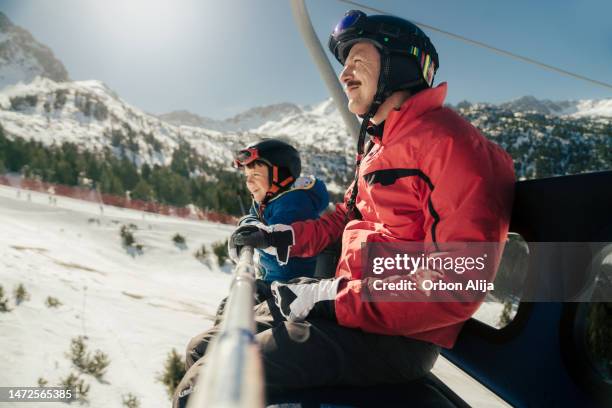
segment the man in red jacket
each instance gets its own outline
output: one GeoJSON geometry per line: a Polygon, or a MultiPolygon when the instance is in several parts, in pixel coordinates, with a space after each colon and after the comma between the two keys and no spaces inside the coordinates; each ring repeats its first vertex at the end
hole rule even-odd
{"type": "MultiPolygon", "coordinates": [[[[257,306],[257,341],[261,347],[268,390],[337,385],[367,385],[405,382],[425,375],[432,368],[441,347],[452,347],[463,324],[479,307],[480,301],[454,302],[374,301],[363,296],[372,285],[372,278],[363,262],[362,244],[391,243],[427,243],[436,246],[453,242],[504,243],[508,230],[514,187],[513,161],[501,148],[481,135],[479,131],[453,111],[443,107],[447,84],[431,87],[439,63],[437,53],[427,36],[411,22],[392,16],[368,16],[359,11],[348,11],[330,36],[329,49],[344,67],[340,77],[349,100],[348,110],[364,118],[360,132],[355,180],[334,212],[315,220],[254,228],[238,228],[230,239],[233,246],[247,245],[299,257],[313,256],[341,238],[342,248],[334,279],[306,279],[272,284],[273,299],[257,306]]],[[[501,254],[499,249],[492,263],[495,268],[501,254]]],[[[454,255],[470,254],[464,248],[454,255]]]]}

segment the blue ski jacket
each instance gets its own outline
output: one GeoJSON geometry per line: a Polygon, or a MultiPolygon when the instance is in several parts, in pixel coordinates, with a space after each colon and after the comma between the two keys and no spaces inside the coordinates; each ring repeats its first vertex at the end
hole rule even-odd
{"type": "MultiPolygon", "coordinates": [[[[329,205],[329,195],[324,182],[312,176],[298,178],[293,184],[290,189],[279,194],[268,202],[262,214],[263,219],[258,218],[259,204],[254,201],[251,207],[249,216],[243,218],[240,223],[241,225],[254,222],[261,222],[267,225],[282,224],[290,226],[293,222],[318,219],[320,215],[329,205]]],[[[269,282],[274,281],[286,281],[298,277],[313,277],[316,265],[316,256],[299,258],[291,257],[286,265],[280,265],[275,256],[258,249],[260,266],[263,273],[262,279],[269,282]]]]}

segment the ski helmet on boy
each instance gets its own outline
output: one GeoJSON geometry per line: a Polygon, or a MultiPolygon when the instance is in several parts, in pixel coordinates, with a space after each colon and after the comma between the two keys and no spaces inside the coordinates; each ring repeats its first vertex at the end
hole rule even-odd
{"type": "Polygon", "coordinates": [[[235,167],[242,167],[256,161],[262,162],[268,166],[269,172],[269,178],[271,186],[269,192],[274,194],[281,190],[286,188],[292,184],[301,174],[301,161],[299,153],[294,147],[287,143],[277,139],[265,139],[257,143],[250,145],[245,149],[241,150],[236,154],[234,162],[235,167]]]}

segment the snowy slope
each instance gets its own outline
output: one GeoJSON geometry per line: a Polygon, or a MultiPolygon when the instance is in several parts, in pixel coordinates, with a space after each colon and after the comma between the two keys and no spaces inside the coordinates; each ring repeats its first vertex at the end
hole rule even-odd
{"type": "Polygon", "coordinates": [[[164,388],[155,378],[162,369],[167,353],[174,347],[183,355],[186,342],[193,336],[209,327],[218,302],[228,292],[230,276],[228,265],[222,272],[210,258],[210,264],[203,264],[191,256],[197,246],[225,239],[232,229],[228,226],[159,216],[105,206],[103,216],[96,204],[58,197],[57,206],[49,205],[47,194],[30,193],[31,203],[27,191],[21,191],[19,199],[15,188],[0,187],[0,222],[4,229],[0,237],[0,282],[11,297],[13,287],[22,282],[31,295],[31,299],[14,308],[11,313],[0,313],[0,351],[0,385],[5,386],[35,386],[39,377],[45,377],[51,386],[70,372],[70,362],[65,356],[71,338],[85,334],[91,351],[99,349],[108,354],[111,361],[104,382],[99,382],[89,376],[83,376],[91,384],[90,407],[121,407],[121,395],[130,392],[138,396],[143,407],[163,407],[169,404],[164,388]],[[144,254],[132,257],[120,244],[119,225],[133,223],[137,225],[136,240],[144,245],[144,254]],[[182,250],[171,243],[171,237],[178,232],[186,237],[188,249],[182,250]],[[49,309],[43,304],[48,295],[56,297],[64,304],[57,309],[49,309]]]}
{"type": "MultiPolygon", "coordinates": [[[[66,356],[71,338],[87,334],[89,350],[99,349],[109,355],[111,362],[102,383],[87,375],[82,375],[91,386],[89,394],[90,407],[121,407],[121,395],[132,393],[139,397],[142,407],[166,407],[169,403],[163,387],[156,379],[168,352],[174,347],[182,354],[188,339],[211,326],[211,318],[219,301],[227,294],[230,277],[228,264],[221,271],[212,260],[202,264],[191,255],[197,246],[225,239],[233,228],[223,225],[179,219],[106,206],[102,215],[97,204],[57,196],[57,205],[49,204],[48,195],[0,186],[0,222],[4,229],[0,237],[0,282],[9,296],[16,285],[23,282],[32,298],[16,307],[11,299],[12,312],[0,314],[0,351],[0,385],[5,386],[35,386],[38,378],[43,376],[52,386],[73,370],[66,356]],[[119,237],[120,224],[137,224],[136,240],[144,245],[144,254],[132,256],[121,247],[119,237]],[[188,249],[182,250],[170,241],[177,231],[186,237],[188,249]],[[64,304],[57,309],[47,308],[43,303],[48,296],[56,297],[64,304]]],[[[433,371],[465,399],[480,406],[503,406],[502,402],[441,357],[433,371]]],[[[496,305],[487,303],[479,312],[494,322],[501,309],[496,305]]],[[[62,407],[66,405],[49,403],[45,407],[62,407]]],[[[0,404],[17,408],[18,404],[0,404]]]]}

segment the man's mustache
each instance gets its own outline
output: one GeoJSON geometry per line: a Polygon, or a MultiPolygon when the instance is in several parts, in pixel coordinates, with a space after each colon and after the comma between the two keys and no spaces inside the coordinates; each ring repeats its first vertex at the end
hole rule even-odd
{"type": "Polygon", "coordinates": [[[360,86],[361,84],[361,82],[356,80],[349,80],[349,81],[345,83],[345,89],[347,89],[354,86],[360,86]]]}

